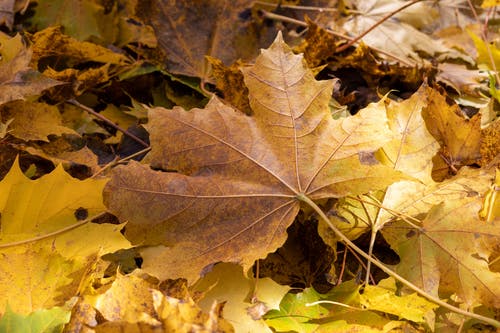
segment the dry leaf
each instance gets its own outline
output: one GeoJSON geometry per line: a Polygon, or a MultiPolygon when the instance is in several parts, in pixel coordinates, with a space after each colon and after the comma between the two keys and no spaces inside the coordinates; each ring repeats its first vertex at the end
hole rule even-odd
{"type": "Polygon", "coordinates": [[[167,170],[175,170],[180,173],[153,171],[148,166],[135,163],[117,169],[105,190],[105,201],[110,210],[122,219],[129,221],[125,235],[137,245],[165,245],[174,247],[145,250],[145,266],[158,277],[186,277],[194,281],[203,267],[218,261],[241,262],[246,269],[258,258],[262,258],[284,243],[286,236],[286,229],[293,221],[300,207],[299,197],[305,195],[314,200],[362,193],[378,188],[382,188],[401,178],[400,173],[380,164],[376,160],[364,158],[392,138],[384,115],[367,108],[355,116],[341,120],[333,120],[327,107],[334,81],[316,81],[300,55],[294,55],[279,35],[268,50],[264,50],[254,66],[244,70],[245,82],[250,92],[249,97],[254,117],[246,116],[224,105],[215,98],[203,109],[193,109],[189,113],[180,108],[169,110],[158,108],[150,110],[147,127],[153,148],[147,159],[153,168],[167,170]]]}

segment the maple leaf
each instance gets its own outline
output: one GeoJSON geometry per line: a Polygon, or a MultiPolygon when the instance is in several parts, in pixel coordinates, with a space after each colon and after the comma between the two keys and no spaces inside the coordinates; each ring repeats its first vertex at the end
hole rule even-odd
{"type": "Polygon", "coordinates": [[[151,109],[146,127],[150,134],[152,150],[147,158],[154,169],[177,170],[178,173],[155,171],[145,164],[133,163],[117,168],[104,191],[105,203],[114,214],[128,221],[126,237],[136,244],[147,245],[167,245],[143,250],[144,269],[159,277],[186,277],[192,280],[196,278],[203,267],[218,261],[241,262],[246,269],[257,259],[278,248],[286,240],[286,229],[293,221],[300,208],[300,198],[306,196],[313,200],[357,194],[384,187],[405,177],[400,173],[380,164],[370,154],[392,138],[385,116],[367,108],[356,115],[342,120],[332,120],[328,105],[334,81],[316,81],[301,55],[294,55],[279,34],[274,43],[257,58],[255,65],[243,71],[254,116],[249,117],[221,103],[216,97],[203,109],[194,109],[188,112],[179,107],[169,110],[158,108],[151,109]]]}
{"type": "MultiPolygon", "coordinates": [[[[385,144],[381,150],[376,153],[379,159],[393,168],[413,177],[421,182],[401,181],[390,185],[385,191],[373,192],[369,195],[358,198],[345,198],[338,200],[332,209],[327,213],[331,221],[351,239],[355,239],[372,228],[376,231],[388,220],[394,216],[385,209],[395,209],[400,212],[404,212],[402,205],[412,202],[408,200],[410,195],[414,195],[415,188],[426,187],[422,184],[434,183],[431,177],[432,163],[432,158],[439,149],[439,145],[426,128],[421,112],[426,105],[427,97],[431,90],[425,84],[408,99],[401,102],[392,101],[386,98],[371,106],[380,112],[387,114],[389,127],[394,133],[393,140],[385,144]],[[380,210],[380,203],[385,208],[380,210]]],[[[324,221],[320,220],[318,229],[323,239],[332,247],[338,241],[337,237],[324,221]]],[[[418,196],[422,192],[416,191],[418,196]]]]}
{"type": "Polygon", "coordinates": [[[91,217],[103,212],[105,208],[102,202],[102,189],[106,181],[89,179],[82,181],[73,178],[66,173],[60,165],[51,173],[36,180],[30,180],[22,173],[16,161],[10,171],[0,183],[0,210],[2,221],[0,232],[0,293],[2,297],[0,312],[3,312],[7,299],[13,311],[22,314],[27,314],[38,309],[61,305],[70,298],[75,295],[81,278],[92,263],[97,255],[114,251],[131,246],[119,232],[123,225],[85,223],[77,227],[79,214],[87,214],[91,217]]]}
{"type": "Polygon", "coordinates": [[[418,286],[431,293],[445,298],[455,294],[469,307],[479,304],[498,307],[500,303],[500,273],[490,271],[488,264],[489,255],[492,251],[492,247],[487,244],[497,243],[500,238],[500,229],[498,225],[498,220],[487,224],[480,222],[477,215],[481,207],[481,200],[475,196],[458,200],[448,201],[434,206],[418,226],[410,226],[404,222],[393,222],[390,227],[382,229],[385,238],[394,250],[401,256],[405,258],[397,267],[397,271],[412,281],[418,286]]]}

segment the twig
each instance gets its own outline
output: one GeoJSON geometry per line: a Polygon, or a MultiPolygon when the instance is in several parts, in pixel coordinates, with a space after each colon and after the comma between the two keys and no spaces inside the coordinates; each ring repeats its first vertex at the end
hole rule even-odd
{"type": "Polygon", "coordinates": [[[475,313],[469,312],[454,306],[430,294],[404,278],[392,270],[387,267],[381,262],[371,257],[345,236],[329,219],[317,204],[305,195],[300,193],[295,197],[299,200],[309,205],[324,221],[334,232],[339,238],[357,252],[357,253],[389,275],[427,299],[449,310],[467,317],[476,319],[496,327],[500,327],[500,321],[480,315],[475,313]]]}
{"type": "MultiPolygon", "coordinates": [[[[304,27],[308,27],[307,23],[303,21],[291,18],[285,16],[262,10],[262,16],[268,19],[291,23],[304,27]]],[[[368,46],[373,50],[381,54],[383,54],[408,66],[413,66],[416,64],[408,62],[408,61],[386,51],[372,46],[368,46]]],[[[339,33],[327,28],[324,28],[327,32],[339,38],[345,39],[350,41],[354,39],[354,38],[339,33]]]]}
{"type": "Polygon", "coordinates": [[[347,252],[347,245],[344,250],[343,260],[342,262],[341,271],[339,273],[339,277],[337,281],[336,285],[340,285],[342,282],[344,272],[346,264],[347,252]]]}
{"type": "Polygon", "coordinates": [[[92,108],[86,106],[80,103],[74,99],[70,99],[66,101],[68,102],[67,103],[74,105],[84,110],[99,119],[105,122],[111,126],[145,147],[149,147],[149,144],[148,144],[141,139],[136,136],[125,129],[124,129],[110,120],[100,114],[92,109],[92,108]]]}
{"type": "MultiPolygon", "coordinates": [[[[375,223],[377,221],[374,221],[369,213],[369,212],[363,201],[360,201],[362,207],[369,221],[369,224],[371,228],[371,234],[369,247],[368,254],[371,257],[373,257],[373,250],[377,231],[375,223]]],[[[369,261],[368,260],[366,270],[365,285],[369,285],[369,281],[371,266],[371,262],[369,261]]]]}
{"type": "Polygon", "coordinates": [[[272,3],[261,1],[254,1],[254,4],[258,4],[264,6],[266,6],[272,8],[277,8],[278,6],[281,8],[287,8],[297,10],[311,11],[326,12],[336,12],[339,10],[335,8],[316,7],[314,6],[287,5],[285,4],[280,4],[278,5],[274,3],[272,3]]]}
{"type": "Polygon", "coordinates": [[[0,248],[6,248],[25,244],[34,242],[61,234],[79,227],[86,224],[90,222],[94,219],[104,216],[107,213],[105,212],[99,214],[78,222],[69,226],[47,234],[24,240],[20,241],[7,243],[3,244],[0,244],[0,248]]]}
{"type": "Polygon", "coordinates": [[[373,25],[368,29],[359,35],[337,49],[336,52],[341,52],[345,50],[352,45],[357,42],[384,22],[399,12],[411,6],[416,3],[417,3],[423,0],[414,0],[412,1],[407,3],[394,11],[389,13],[373,25]]]}
{"type": "MultiPolygon", "coordinates": [[[[487,35],[486,35],[488,20],[488,16],[486,16],[485,21],[485,25],[483,29],[481,29],[481,38],[482,38],[486,48],[488,55],[488,57],[494,73],[496,81],[496,84],[500,84],[500,77],[496,67],[496,65],[491,49],[490,45],[487,41],[487,35]]],[[[477,23],[480,24],[480,20],[474,7],[470,0],[467,0],[469,6],[477,23]]]]}
{"type": "Polygon", "coordinates": [[[151,150],[151,146],[128,156],[119,160],[114,160],[107,164],[90,177],[94,178],[102,173],[106,170],[113,166],[127,161],[135,157],[148,152],[151,150]]]}

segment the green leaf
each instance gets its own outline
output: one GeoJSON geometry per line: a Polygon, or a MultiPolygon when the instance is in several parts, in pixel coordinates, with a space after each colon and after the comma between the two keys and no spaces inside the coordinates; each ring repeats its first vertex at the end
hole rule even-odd
{"type": "Polygon", "coordinates": [[[12,309],[7,305],[6,311],[0,320],[0,332],[5,333],[57,333],[62,332],[64,325],[69,321],[71,312],[59,307],[54,307],[50,309],[46,309],[35,311],[26,316],[21,315],[12,311],[12,309]]]}

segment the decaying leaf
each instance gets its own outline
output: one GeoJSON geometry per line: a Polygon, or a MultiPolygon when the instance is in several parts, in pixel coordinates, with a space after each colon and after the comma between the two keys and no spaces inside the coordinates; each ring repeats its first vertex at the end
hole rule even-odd
{"type": "Polygon", "coordinates": [[[427,95],[427,104],[424,108],[422,114],[428,129],[435,139],[441,144],[442,148],[438,154],[433,160],[434,164],[433,177],[436,180],[442,180],[447,178],[448,174],[456,174],[457,170],[464,165],[469,165],[477,162],[480,158],[480,115],[476,114],[469,119],[463,114],[457,104],[448,104],[446,97],[436,90],[428,90],[427,95]]]}
{"type": "Polygon", "coordinates": [[[0,56],[0,104],[8,102],[38,95],[44,90],[59,84],[60,82],[44,76],[29,66],[33,51],[25,46],[20,35],[11,38],[1,32],[0,37],[0,56]]]}
{"type": "Polygon", "coordinates": [[[244,17],[254,1],[248,0],[229,1],[211,0],[204,0],[199,2],[183,1],[168,1],[154,2],[149,6],[142,9],[139,15],[154,27],[158,40],[159,47],[167,54],[166,65],[171,73],[176,74],[199,77],[203,79],[208,79],[209,69],[204,57],[208,55],[222,60],[225,65],[229,65],[238,59],[246,61],[251,60],[256,54],[257,48],[272,41],[275,31],[270,29],[270,33],[264,30],[258,35],[254,34],[254,23],[244,17]]]}
{"type": "Polygon", "coordinates": [[[252,113],[249,103],[248,96],[248,90],[244,84],[243,76],[240,70],[241,63],[237,63],[227,67],[218,59],[208,56],[206,57],[212,68],[212,75],[215,80],[217,89],[221,92],[225,100],[237,109],[249,115],[252,113]]]}
{"type": "Polygon", "coordinates": [[[80,176],[78,176],[73,172],[72,175],[79,178],[86,178],[82,175],[91,176],[98,168],[98,157],[85,145],[85,141],[79,138],[63,136],[53,139],[47,143],[32,143],[31,146],[23,148],[24,150],[32,155],[41,157],[51,161],[56,165],[61,164],[68,170],[72,167],[80,166],[80,176]]]}
{"type": "Polygon", "coordinates": [[[67,34],[81,41],[86,40],[92,37],[100,37],[103,31],[100,28],[107,20],[111,20],[104,15],[105,9],[99,2],[91,0],[74,1],[74,0],[65,1],[57,0],[37,0],[37,10],[31,22],[40,30],[53,26],[63,26],[67,34]]]}
{"type": "Polygon", "coordinates": [[[497,121],[492,122],[486,127],[481,130],[480,151],[482,160],[481,161],[481,166],[487,166],[491,163],[498,165],[500,164],[500,135],[499,137],[500,129],[500,120],[495,120],[497,121]]]}
{"type": "Polygon", "coordinates": [[[62,124],[62,118],[57,107],[45,103],[41,103],[22,101],[14,101],[0,106],[0,120],[7,121],[13,119],[9,126],[10,134],[25,141],[34,140],[39,140],[48,142],[48,135],[77,134],[76,132],[62,124]]]}
{"type": "Polygon", "coordinates": [[[88,42],[82,42],[63,34],[60,27],[50,27],[36,33],[31,37],[33,44],[33,56],[32,63],[36,65],[43,59],[47,57],[66,57],[68,66],[73,66],[88,61],[97,62],[106,64],[123,65],[130,61],[125,55],[114,52],[104,47],[88,42]]]}
{"type": "Polygon", "coordinates": [[[190,332],[195,331],[210,332],[214,331],[221,332],[234,332],[228,321],[220,317],[223,304],[215,306],[218,302],[212,303],[208,310],[204,311],[196,304],[188,293],[181,299],[166,295],[157,289],[158,281],[138,269],[128,275],[118,274],[115,280],[110,284],[102,287],[93,294],[85,296],[85,303],[94,307],[102,316],[105,321],[99,325],[95,325],[96,332],[112,332],[118,330],[136,329],[142,332],[190,332]]]}
{"type": "Polygon", "coordinates": [[[316,81],[300,55],[294,55],[279,35],[269,49],[262,52],[255,65],[244,70],[245,82],[249,90],[249,97],[254,116],[248,117],[226,106],[214,97],[204,109],[194,109],[188,112],[180,108],[169,110],[158,108],[150,109],[147,127],[153,149],[147,158],[154,169],[175,170],[179,173],[152,170],[147,166],[136,162],[117,169],[105,190],[105,202],[109,209],[123,220],[129,221],[125,235],[135,244],[148,245],[166,245],[170,248],[153,248],[146,251],[144,267],[155,267],[154,274],[160,278],[183,277],[195,280],[203,267],[218,261],[239,262],[246,268],[284,243],[286,236],[286,229],[293,221],[300,207],[299,197],[306,195],[313,200],[362,193],[386,186],[402,177],[400,173],[366,157],[392,138],[385,116],[368,108],[351,117],[341,120],[333,120],[327,107],[334,81],[316,81]]]}

